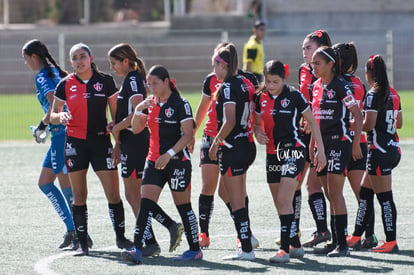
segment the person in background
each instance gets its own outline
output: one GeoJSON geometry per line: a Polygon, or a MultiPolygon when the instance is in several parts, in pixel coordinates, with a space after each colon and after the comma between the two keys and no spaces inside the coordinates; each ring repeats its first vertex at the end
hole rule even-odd
{"type": "Polygon", "coordinates": [[[119,180],[117,171],[112,161],[111,156],[113,149],[108,129],[107,112],[108,105],[113,121],[115,118],[117,90],[113,77],[100,71],[93,61],[93,57],[87,44],[79,43],[72,46],[69,53],[71,63],[74,73],[70,74],[59,83],[56,89],[52,110],[51,119],[52,123],[61,123],[67,126],[66,136],[65,157],[74,197],[72,209],[74,222],[80,245],[79,256],[89,255],[88,237],[87,184],[87,172],[90,163],[101,182],[108,202],[109,213],[116,236],[116,245],[120,248],[132,247],[133,243],[125,237],[125,227],[124,210],[119,191],[119,180]],[[69,110],[63,109],[65,102],[69,110]]]}
{"type": "Polygon", "coordinates": [[[151,220],[160,195],[165,183],[169,185],[174,201],[183,223],[186,234],[189,249],[174,260],[179,261],[193,261],[202,260],[203,254],[198,242],[198,225],[196,216],[192,209],[191,202],[191,174],[192,170],[190,157],[187,147],[193,136],[194,121],[190,104],[180,94],[165,67],[161,65],[152,66],[147,75],[147,81],[149,89],[154,97],[148,98],[143,101],[136,107],[132,121],[132,128],[135,133],[141,132],[148,125],[150,133],[150,143],[149,152],[144,170],[141,194],[141,207],[136,223],[134,234],[134,248],[123,250],[122,255],[136,264],[142,264],[142,250],[144,238],[151,224],[151,220]]]}
{"type": "Polygon", "coordinates": [[[366,74],[366,79],[371,88],[365,99],[364,106],[365,117],[363,125],[363,130],[368,132],[368,144],[367,173],[364,177],[369,177],[369,180],[364,180],[361,189],[361,195],[353,234],[347,237],[347,241],[350,246],[361,241],[361,236],[368,223],[373,223],[372,218],[374,209],[373,204],[373,192],[375,192],[381,208],[383,226],[386,237],[386,241],[383,245],[371,249],[372,252],[389,253],[395,253],[399,251],[396,239],[397,212],[393,197],[391,172],[398,165],[401,158],[401,149],[399,145],[399,139],[396,130],[402,128],[402,113],[400,99],[396,91],[389,85],[385,63],[383,59],[380,55],[373,55],[368,60],[365,66],[366,74]]]}
{"type": "Polygon", "coordinates": [[[253,73],[256,77],[259,83],[263,80],[262,70],[264,65],[265,55],[263,44],[263,40],[265,35],[266,29],[266,24],[262,21],[256,21],[253,28],[253,35],[249,39],[244,45],[243,50],[243,70],[253,73]]]}
{"type": "MultiPolygon", "coordinates": [[[[125,196],[131,207],[136,219],[138,216],[141,200],[141,189],[142,177],[146,158],[148,154],[149,144],[149,132],[147,128],[137,134],[132,133],[131,122],[136,106],[147,97],[146,72],[145,66],[143,60],[137,56],[136,51],[128,44],[122,43],[115,46],[109,50],[108,56],[111,68],[117,75],[124,78],[121,89],[118,94],[117,105],[115,117],[115,121],[111,122],[109,126],[115,139],[116,143],[113,153],[113,159],[115,164],[121,163],[121,175],[124,181],[125,189],[125,196]]],[[[181,237],[184,229],[181,223],[177,223],[170,218],[159,206],[154,212],[154,218],[166,227],[170,233],[170,252],[174,251],[181,241],[181,237]]],[[[152,256],[159,255],[161,251],[151,227],[145,241],[145,245],[143,249],[143,256],[152,256]]]]}
{"type": "Polygon", "coordinates": [[[50,123],[51,106],[52,106],[55,89],[58,82],[67,75],[67,72],[62,70],[50,54],[46,45],[41,41],[34,39],[25,43],[22,49],[22,54],[26,65],[32,70],[37,72],[35,77],[36,95],[44,114],[37,127],[34,128],[33,134],[37,143],[44,142],[47,136],[46,131],[51,132],[51,143],[43,161],[41,172],[38,181],[38,185],[41,190],[49,200],[57,213],[65,225],[67,231],[64,235],[64,240],[59,246],[60,249],[70,246],[76,239],[76,234],[71,211],[73,196],[67,171],[65,164],[64,155],[65,133],[66,127],[60,123],[54,124],[50,123]],[[58,178],[61,190],[53,183],[58,178]],[[44,136],[43,140],[41,137],[42,133],[44,136]]]}
{"type": "Polygon", "coordinates": [[[279,61],[272,60],[267,62],[264,68],[264,75],[265,81],[256,98],[255,134],[258,142],[266,146],[267,155],[266,160],[266,167],[267,179],[273,200],[279,214],[281,241],[280,250],[268,260],[273,263],[289,262],[290,257],[295,258],[304,257],[304,252],[297,234],[293,207],[291,203],[305,164],[306,147],[301,138],[299,130],[300,116],[304,116],[318,145],[318,150],[313,161],[318,172],[326,166],[326,158],[324,152],[320,130],[310,108],[309,104],[304,95],[292,87],[285,84],[285,79],[288,73],[285,69],[284,64],[279,61]]]}
{"type": "MultiPolygon", "coordinates": [[[[317,173],[325,190],[327,190],[333,221],[331,221],[333,242],[318,252],[325,253],[329,257],[343,257],[349,255],[349,250],[346,239],[347,235],[347,211],[344,197],[343,196],[343,188],[345,180],[346,167],[352,157],[355,160],[362,158],[362,154],[360,144],[360,139],[362,128],[362,114],[352,92],[346,83],[340,80],[337,75],[340,70],[340,64],[339,59],[332,48],[326,47],[320,47],[314,53],[312,59],[312,64],[315,74],[318,79],[314,84],[312,95],[313,96],[312,109],[314,115],[319,124],[322,136],[328,164],[323,170],[317,173]],[[353,140],[349,133],[351,113],[355,119],[353,124],[355,133],[353,140]]],[[[315,143],[311,140],[311,147],[315,143]]]]}

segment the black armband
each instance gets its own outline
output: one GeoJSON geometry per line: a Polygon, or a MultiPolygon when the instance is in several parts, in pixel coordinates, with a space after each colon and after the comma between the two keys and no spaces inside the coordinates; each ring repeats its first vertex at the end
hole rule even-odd
{"type": "Polygon", "coordinates": [[[49,124],[45,124],[43,120],[43,118],[39,123],[37,127],[38,127],[39,130],[45,130],[48,125],[49,124]]]}

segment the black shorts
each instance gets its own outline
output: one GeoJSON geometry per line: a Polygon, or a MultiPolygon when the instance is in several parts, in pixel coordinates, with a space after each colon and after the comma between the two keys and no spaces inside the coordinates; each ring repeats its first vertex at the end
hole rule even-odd
{"type": "Polygon", "coordinates": [[[369,149],[367,157],[367,166],[368,174],[378,176],[390,175],[393,168],[395,168],[399,163],[401,158],[401,154],[399,148],[395,147],[387,147],[387,152],[383,153],[377,149],[369,149]]]}
{"type": "Polygon", "coordinates": [[[354,161],[352,157],[351,158],[350,162],[349,162],[347,167],[347,171],[360,170],[366,171],[367,151],[368,151],[367,147],[367,143],[360,143],[360,145],[363,157],[362,158],[355,161],[354,161]]]}
{"type": "Polygon", "coordinates": [[[210,148],[213,143],[215,137],[209,136],[204,133],[202,139],[200,151],[200,166],[204,164],[213,164],[218,165],[218,161],[216,160],[211,160],[209,156],[209,152],[210,148]]]}
{"type": "Polygon", "coordinates": [[[121,143],[120,145],[121,151],[121,177],[126,178],[132,176],[133,179],[138,179],[142,178],[146,158],[148,154],[149,146],[149,134],[148,130],[144,130],[144,131],[138,134],[133,134],[130,130],[121,131],[120,139],[121,143]]]}
{"type": "Polygon", "coordinates": [[[116,168],[112,162],[111,154],[113,150],[112,144],[109,135],[97,135],[86,139],[80,139],[69,136],[66,137],[65,154],[65,159],[67,167],[69,172],[73,172],[86,169],[89,167],[90,162],[94,171],[111,170],[116,170],[116,168]]]}
{"type": "Polygon", "coordinates": [[[352,144],[349,140],[342,141],[341,138],[333,139],[324,137],[323,140],[327,162],[327,164],[323,170],[317,173],[318,176],[324,176],[328,173],[335,174],[344,174],[347,166],[352,156],[352,144]]]}
{"type": "Polygon", "coordinates": [[[249,158],[249,154],[253,152],[251,152],[251,145],[248,143],[244,143],[233,146],[231,149],[224,146],[219,146],[218,157],[218,161],[221,175],[225,175],[227,173],[228,176],[236,176],[245,174],[247,172],[249,165],[250,160],[251,162],[251,155],[249,158]]]}
{"type": "Polygon", "coordinates": [[[266,159],[266,165],[267,183],[280,183],[281,177],[294,178],[298,177],[300,181],[300,177],[305,165],[306,161],[305,151],[305,147],[297,147],[289,146],[287,147],[281,147],[282,150],[280,150],[275,154],[267,154],[266,159]]]}
{"type": "Polygon", "coordinates": [[[191,161],[189,160],[171,159],[165,168],[166,169],[160,170],[155,168],[155,162],[153,161],[147,160],[145,165],[143,178],[142,185],[155,185],[161,188],[168,182],[171,191],[181,192],[185,191],[191,182],[191,174],[192,170],[191,161]]]}
{"type": "Polygon", "coordinates": [[[306,162],[312,163],[311,162],[309,152],[310,143],[311,139],[311,134],[307,134],[303,132],[301,134],[301,139],[305,145],[305,158],[306,162]]]}

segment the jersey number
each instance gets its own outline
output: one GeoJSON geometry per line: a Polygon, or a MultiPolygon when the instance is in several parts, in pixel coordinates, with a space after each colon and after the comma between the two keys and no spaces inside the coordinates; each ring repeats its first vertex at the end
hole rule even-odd
{"type": "Polygon", "coordinates": [[[249,116],[250,112],[249,107],[249,102],[245,102],[243,112],[241,119],[241,121],[240,123],[244,130],[245,129],[246,129],[248,125],[249,121],[249,116]]]}
{"type": "Polygon", "coordinates": [[[387,133],[391,134],[395,134],[396,128],[397,119],[396,119],[398,115],[398,110],[387,110],[386,115],[387,133]]]}

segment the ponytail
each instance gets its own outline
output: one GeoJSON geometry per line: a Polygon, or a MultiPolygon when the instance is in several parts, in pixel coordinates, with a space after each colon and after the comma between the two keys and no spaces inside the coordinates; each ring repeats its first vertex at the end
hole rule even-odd
{"type": "Polygon", "coordinates": [[[382,56],[378,55],[372,55],[368,60],[366,64],[366,72],[371,74],[372,79],[374,83],[373,88],[375,92],[379,98],[379,109],[385,109],[387,100],[390,93],[390,88],[386,70],[386,66],[382,56]]]}
{"type": "Polygon", "coordinates": [[[332,47],[337,55],[340,66],[338,73],[339,75],[343,75],[348,73],[353,75],[356,71],[358,66],[358,61],[356,49],[354,42],[349,42],[351,43],[340,43],[336,44],[332,47]]]}

